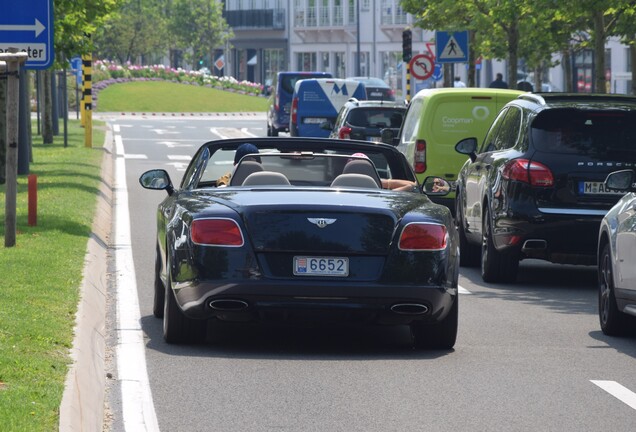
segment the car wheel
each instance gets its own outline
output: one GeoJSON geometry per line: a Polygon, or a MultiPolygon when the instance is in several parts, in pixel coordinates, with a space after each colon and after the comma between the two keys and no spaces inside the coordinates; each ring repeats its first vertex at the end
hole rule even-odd
{"type": "Polygon", "coordinates": [[[450,311],[446,317],[440,322],[436,323],[432,323],[421,321],[413,321],[410,326],[414,342],[413,343],[414,348],[419,349],[452,349],[456,342],[458,327],[458,305],[459,297],[456,296],[450,311]]]}
{"type": "Polygon", "coordinates": [[[460,266],[467,267],[479,267],[481,251],[479,245],[474,245],[469,242],[466,236],[464,223],[461,197],[459,191],[455,200],[455,220],[458,233],[460,248],[460,266]]]}
{"type": "Polygon", "coordinates": [[[178,306],[171,284],[170,268],[168,265],[168,275],[165,293],[163,329],[164,340],[168,343],[174,344],[199,342],[205,339],[205,334],[207,326],[207,320],[197,320],[186,317],[178,306]]]}
{"type": "Polygon", "coordinates": [[[610,247],[607,243],[603,249],[599,258],[598,281],[599,292],[598,293],[598,302],[600,326],[604,334],[612,336],[618,336],[624,334],[627,327],[626,319],[628,317],[619,311],[616,302],[614,291],[613,275],[611,262],[610,247]]]}
{"type": "Polygon", "coordinates": [[[165,288],[160,276],[161,268],[161,259],[159,249],[157,245],[155,268],[154,292],[153,307],[153,313],[155,317],[160,318],[164,317],[165,288]]]}
{"type": "Polygon", "coordinates": [[[494,245],[492,235],[492,226],[490,212],[486,204],[484,207],[486,210],[482,222],[482,240],[481,263],[481,275],[483,280],[490,283],[507,282],[515,282],[519,263],[517,256],[510,253],[499,252],[494,245]]]}

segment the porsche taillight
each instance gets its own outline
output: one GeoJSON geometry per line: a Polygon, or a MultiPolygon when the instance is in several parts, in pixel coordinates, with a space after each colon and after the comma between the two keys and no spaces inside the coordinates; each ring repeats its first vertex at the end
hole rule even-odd
{"type": "Polygon", "coordinates": [[[427,168],[426,161],[426,140],[417,140],[415,144],[414,155],[414,166],[413,168],[416,174],[420,174],[425,172],[427,168]]]}
{"type": "Polygon", "coordinates": [[[339,129],[338,134],[339,139],[350,139],[350,135],[352,130],[352,128],[344,126],[339,129]]]}
{"type": "Polygon", "coordinates": [[[294,99],[293,97],[291,108],[291,114],[290,112],[291,118],[291,123],[296,124],[297,124],[297,115],[298,99],[296,96],[294,99]]]}
{"type": "Polygon", "coordinates": [[[406,225],[403,229],[400,237],[398,246],[400,250],[415,251],[435,251],[445,249],[447,244],[448,234],[445,225],[430,223],[417,223],[413,222],[406,225]]]}
{"type": "Polygon", "coordinates": [[[540,163],[531,161],[526,159],[515,159],[510,161],[504,166],[502,174],[503,178],[531,184],[532,186],[543,187],[550,187],[554,185],[554,179],[551,170],[546,166],[540,163]]]}
{"type": "Polygon", "coordinates": [[[195,244],[204,245],[235,247],[239,247],[243,245],[244,241],[241,229],[233,219],[219,218],[193,219],[190,230],[191,239],[195,244]]]}

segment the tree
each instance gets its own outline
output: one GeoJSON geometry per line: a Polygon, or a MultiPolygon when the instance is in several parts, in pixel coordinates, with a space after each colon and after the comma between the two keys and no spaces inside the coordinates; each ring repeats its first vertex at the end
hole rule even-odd
{"type": "Polygon", "coordinates": [[[223,3],[212,0],[174,0],[171,9],[171,14],[168,26],[170,32],[175,38],[175,48],[182,50],[185,54],[186,59],[193,64],[201,58],[208,56],[212,61],[216,47],[222,47],[234,35],[222,15],[223,3]]]}
{"type": "Polygon", "coordinates": [[[129,62],[134,63],[145,63],[143,59],[150,56],[163,54],[168,49],[167,26],[165,18],[162,14],[159,3],[154,0],[125,0],[117,11],[109,16],[96,32],[95,37],[95,51],[100,57],[116,59],[121,63],[129,62]]]}

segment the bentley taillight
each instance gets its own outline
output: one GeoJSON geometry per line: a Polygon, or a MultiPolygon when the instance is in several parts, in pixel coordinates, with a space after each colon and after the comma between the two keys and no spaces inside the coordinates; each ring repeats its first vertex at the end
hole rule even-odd
{"type": "Polygon", "coordinates": [[[413,168],[416,174],[420,174],[425,172],[427,168],[426,161],[426,140],[417,140],[415,144],[414,155],[414,166],[413,168]]]}
{"type": "Polygon", "coordinates": [[[531,184],[532,186],[543,187],[549,187],[553,186],[554,182],[553,174],[548,167],[540,163],[531,161],[526,159],[515,159],[510,161],[504,166],[502,174],[503,178],[531,184]]]}
{"type": "Polygon", "coordinates": [[[243,245],[244,241],[241,229],[234,220],[225,218],[209,218],[207,219],[199,219],[193,220],[190,230],[191,238],[193,243],[201,245],[221,246],[232,247],[239,247],[243,245]]]}
{"type": "Polygon", "coordinates": [[[352,128],[344,126],[340,128],[338,132],[338,137],[341,139],[350,139],[350,135],[352,130],[352,128]]]}
{"type": "Polygon", "coordinates": [[[433,251],[442,250],[446,248],[448,236],[446,228],[444,225],[429,223],[409,223],[404,228],[400,237],[398,246],[400,250],[417,251],[433,251]]]}

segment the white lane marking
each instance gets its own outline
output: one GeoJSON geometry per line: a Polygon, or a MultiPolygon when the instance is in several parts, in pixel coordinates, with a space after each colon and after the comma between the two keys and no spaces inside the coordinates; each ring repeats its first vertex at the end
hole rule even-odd
{"type": "Polygon", "coordinates": [[[185,155],[169,155],[167,156],[169,160],[178,161],[189,161],[191,160],[191,156],[185,155]]]}
{"type": "Polygon", "coordinates": [[[247,136],[252,137],[257,137],[257,135],[253,134],[250,132],[249,132],[247,128],[240,128],[241,132],[247,136]]]}
{"type": "Polygon", "coordinates": [[[113,125],[113,130],[115,133],[119,133],[120,131],[120,126],[118,124],[114,124],[116,125],[113,125]]]}
{"type": "Polygon", "coordinates": [[[153,130],[156,134],[160,135],[169,134],[179,134],[179,132],[177,131],[171,131],[164,129],[151,129],[152,132],[153,130]]]}
{"type": "Polygon", "coordinates": [[[127,159],[148,159],[147,155],[143,154],[124,154],[124,158],[127,159]]]}
{"type": "Polygon", "coordinates": [[[618,383],[614,381],[594,380],[590,380],[591,382],[604,390],[627,405],[636,410],[636,394],[627,388],[618,383]]]}
{"type": "Polygon", "coordinates": [[[211,133],[218,136],[222,139],[236,138],[253,137],[257,136],[247,131],[247,128],[240,128],[242,129],[223,127],[211,127],[210,130],[211,133]]]}
{"type": "Polygon", "coordinates": [[[125,430],[136,431],[158,432],[159,428],[150,388],[145,355],[143,333],[141,322],[131,242],[130,224],[124,148],[122,139],[118,134],[115,138],[117,156],[115,168],[115,232],[114,245],[117,273],[116,279],[117,303],[117,358],[118,378],[121,385],[122,413],[125,430]]]}
{"type": "Polygon", "coordinates": [[[176,171],[185,171],[188,165],[188,163],[176,162],[172,162],[170,163],[166,163],[166,165],[174,167],[176,171]]]}
{"type": "Polygon", "coordinates": [[[458,285],[458,290],[459,294],[472,294],[471,292],[463,287],[458,285]]]}
{"type": "Polygon", "coordinates": [[[165,145],[168,148],[175,148],[179,147],[183,148],[188,147],[194,147],[194,145],[192,144],[180,144],[176,142],[170,141],[158,141],[157,144],[165,145]]]}

